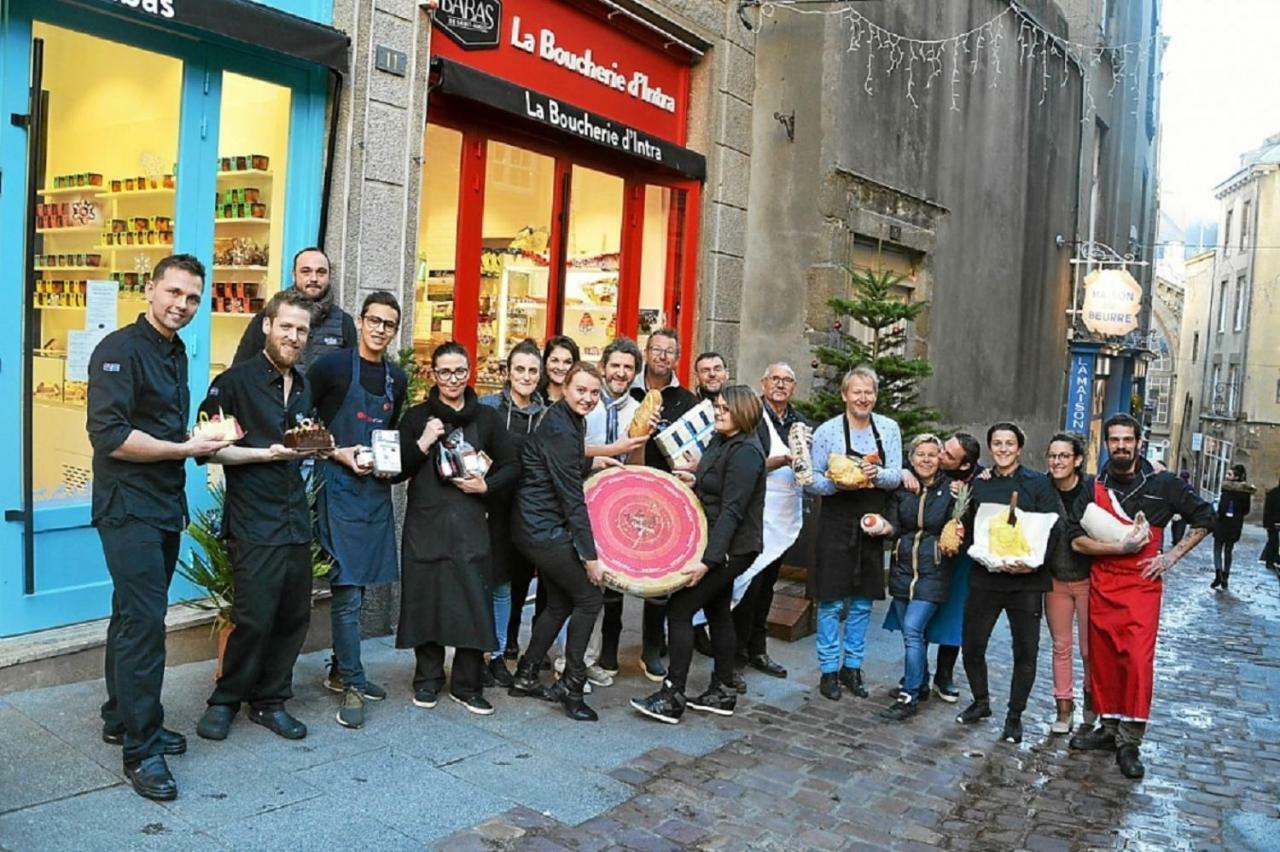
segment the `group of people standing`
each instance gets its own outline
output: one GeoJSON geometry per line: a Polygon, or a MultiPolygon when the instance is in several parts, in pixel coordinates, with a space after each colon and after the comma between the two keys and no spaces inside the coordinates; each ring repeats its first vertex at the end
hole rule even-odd
{"type": "MultiPolygon", "coordinates": [[[[958,701],[953,665],[961,655],[973,700],[955,719],[971,725],[993,715],[985,652],[1001,613],[1008,621],[1012,645],[1012,678],[1001,740],[1017,744],[1023,737],[1022,717],[1036,676],[1042,616],[1048,620],[1053,647],[1053,682],[1057,713],[1050,730],[1057,735],[1073,732],[1075,706],[1074,647],[1077,634],[1083,671],[1083,719],[1070,741],[1071,748],[1114,750],[1121,773],[1133,779],[1144,775],[1139,750],[1151,704],[1162,575],[1215,528],[1214,509],[1168,472],[1155,470],[1140,454],[1142,424],[1125,413],[1108,418],[1103,427],[1108,459],[1096,477],[1084,473],[1086,446],[1080,435],[1061,433],[1049,440],[1045,474],[1023,464],[1026,436],[1015,422],[995,422],[985,433],[991,467],[980,465],[981,446],[975,436],[961,432],[944,439],[928,433],[912,438],[905,461],[896,423],[874,412],[879,386],[874,371],[860,367],[845,375],[841,391],[847,409],[815,430],[812,450],[816,480],[809,490],[823,497],[817,532],[817,559],[809,578],[809,594],[817,603],[817,655],[821,672],[819,691],[827,699],[870,695],[861,668],[873,601],[885,599],[884,542],[893,541],[886,588],[892,599],[884,627],[903,632],[904,668],[894,703],[880,714],[893,722],[911,718],[930,695],[927,645],[938,645],[932,689],[944,702],[958,701]],[[977,512],[983,504],[1012,505],[1025,512],[1057,515],[1042,562],[1015,562],[991,571],[971,558],[977,512]],[[1092,538],[1084,520],[1088,511],[1101,512],[1129,528],[1120,543],[1092,538]],[[847,455],[863,476],[857,487],[845,487],[830,476],[830,459],[847,455]],[[1191,528],[1168,552],[1162,552],[1163,530],[1177,516],[1191,528]]],[[[1217,513],[1241,513],[1238,503],[1217,513]]]]}
{"type": "Polygon", "coordinates": [[[90,365],[88,429],[94,452],[93,516],[115,586],[107,646],[103,739],[123,746],[124,769],[139,794],[160,800],[178,795],[164,756],[185,752],[186,739],[163,726],[164,611],[185,523],[185,459],[223,465],[226,485],[223,526],[235,582],[231,631],[221,670],[196,733],[210,740],[226,739],[238,712],[287,739],[305,738],[307,727],[285,709],[310,617],[314,538],[327,559],[334,654],[323,684],[341,696],[335,720],[349,729],[365,724],[367,706],[388,696],[360,663],[360,614],[368,586],[401,581],[397,647],[414,650],[413,704],[432,709],[444,694],[473,714],[493,713],[485,688],[559,704],[571,720],[596,720],[584,697],[617,677],[624,596],[606,589],[583,494],[591,472],[620,464],[642,464],[674,474],[689,484],[707,518],[708,542],[685,587],[664,599],[643,601],[640,671],[659,688],[630,704],[640,714],[674,725],[689,710],[729,716],[746,687],[743,669],[787,677],[766,651],[767,616],[783,555],[799,536],[803,491],[822,497],[809,594],[817,602],[820,694],[869,696],[862,669],[873,601],[893,597],[885,625],[904,634],[904,673],[886,719],[906,721],[931,694],[927,645],[938,645],[932,688],[944,702],[958,701],[953,669],[961,653],[973,700],[956,720],[970,725],[992,715],[985,649],[1001,612],[1010,621],[1014,668],[1002,739],[1017,743],[1036,670],[1041,615],[1047,614],[1053,639],[1057,734],[1071,731],[1074,711],[1073,631],[1084,663],[1084,722],[1071,741],[1074,748],[1114,748],[1125,775],[1142,776],[1138,747],[1149,708],[1162,575],[1214,527],[1214,511],[1172,477],[1140,460],[1141,426],[1123,414],[1104,424],[1108,461],[1097,478],[1084,475],[1085,446],[1076,435],[1056,435],[1047,447],[1047,475],[1022,464],[1026,438],[1016,423],[996,422],[985,435],[991,467],[979,464],[982,447],[972,434],[915,436],[906,449],[896,422],[875,412],[880,379],[866,366],[843,377],[844,412],[819,426],[812,435],[812,484],[797,482],[788,435],[803,419],[791,404],[797,376],[784,362],[768,366],[757,390],[729,383],[725,359],[712,351],[695,358],[696,388],[685,389],[674,375],[681,346],[675,329],[654,330],[643,349],[623,336],[606,346],[598,367],[584,361],[568,336],[512,347],[501,391],[480,398],[471,387],[472,354],[451,341],[431,353],[432,386],[425,400],[413,405],[406,373],[385,357],[401,323],[401,307],[390,292],[371,293],[354,319],[333,303],[328,258],[314,247],[294,256],[293,286],[275,295],[249,324],[232,366],[213,380],[200,412],[235,419],[245,435],[236,441],[190,431],[185,353],[179,331],[196,315],[206,274],[198,259],[183,254],[162,259],[147,285],[148,311],[98,345],[90,365]],[[1022,510],[1059,515],[1044,562],[987,571],[969,558],[978,506],[1010,503],[1015,493],[1022,510]],[[715,435],[695,465],[673,467],[651,435],[706,401],[713,407],[715,435]],[[1115,544],[1091,539],[1081,521],[1091,503],[1103,512],[1143,531],[1115,544]],[[315,418],[334,435],[332,450],[287,448],[284,433],[315,418]],[[379,472],[365,451],[380,430],[399,434],[400,470],[379,472]],[[715,659],[709,686],[691,697],[686,686],[695,645],[715,659]],[[629,429],[644,396],[655,390],[663,402],[640,435],[629,429]],[[1169,552],[1160,553],[1162,529],[1177,515],[1192,528],[1169,552]],[[522,611],[535,576],[538,599],[528,644],[520,650],[522,611]],[[392,488],[406,482],[404,528],[397,548],[392,488]],[[829,467],[840,456],[861,480],[856,488],[829,467]],[[887,583],[883,557],[893,541],[887,583]]]}

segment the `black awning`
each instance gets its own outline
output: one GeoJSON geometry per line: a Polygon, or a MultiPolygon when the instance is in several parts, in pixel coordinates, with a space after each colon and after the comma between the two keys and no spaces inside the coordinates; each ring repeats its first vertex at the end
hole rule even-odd
{"type": "Polygon", "coordinates": [[[705,180],[706,164],[703,155],[614,120],[601,116],[562,100],[493,76],[441,57],[431,59],[432,82],[444,94],[477,102],[516,116],[540,126],[552,128],[569,136],[697,180],[705,180]]]}
{"type": "Polygon", "coordinates": [[[344,74],[347,70],[350,39],[344,32],[249,0],[69,0],[85,8],[110,13],[135,22],[154,25],[180,25],[191,30],[213,33],[241,43],[266,48],[288,56],[322,65],[344,74]]]}

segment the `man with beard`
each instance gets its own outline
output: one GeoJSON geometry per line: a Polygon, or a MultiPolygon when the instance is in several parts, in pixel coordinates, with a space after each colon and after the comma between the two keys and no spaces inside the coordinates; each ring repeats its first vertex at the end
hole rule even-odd
{"type": "MultiPolygon", "coordinates": [[[[323,250],[317,247],[309,247],[301,250],[294,256],[292,271],[293,288],[310,304],[313,320],[306,346],[296,367],[302,374],[321,356],[334,351],[351,349],[358,345],[358,333],[353,319],[335,303],[335,297],[330,284],[330,263],[323,250]]],[[[257,356],[264,348],[264,337],[261,320],[264,312],[259,312],[248,324],[235,353],[232,364],[237,364],[257,356]]]]}
{"type": "MultiPolygon", "coordinates": [[[[601,359],[604,381],[599,401],[585,419],[585,444],[587,457],[605,456],[622,463],[641,463],[649,434],[631,438],[628,431],[640,403],[628,392],[643,362],[639,348],[629,337],[617,337],[604,348],[601,359]]],[[[594,686],[610,686],[619,669],[617,655],[622,626],[624,595],[612,589],[603,589],[603,618],[585,653],[587,681],[594,686]]],[[[563,668],[562,658],[556,662],[557,668],[563,668]]]]}
{"type": "Polygon", "coordinates": [[[329,578],[332,594],[330,613],[334,654],[323,686],[344,696],[336,720],[347,728],[359,728],[364,722],[364,701],[382,701],[387,695],[383,688],[367,679],[360,659],[360,618],[365,586],[393,582],[399,577],[390,476],[374,474],[372,459],[363,459],[357,451],[372,447],[374,431],[394,428],[407,395],[408,379],[404,371],[384,357],[401,321],[399,303],[390,292],[378,291],[367,296],[361,308],[359,345],[356,349],[329,353],[317,360],[307,374],[318,417],[331,431],[338,449],[331,460],[318,462],[317,471],[322,486],[317,496],[318,526],[320,545],[334,560],[329,578]]]}
{"type": "MultiPolygon", "coordinates": [[[[654,331],[647,342],[643,369],[637,374],[632,386],[632,395],[641,400],[648,390],[660,390],[662,397],[660,423],[663,427],[676,421],[696,405],[698,401],[694,394],[682,387],[674,373],[680,350],[678,334],[674,328],[664,327],[654,331]]],[[[642,653],[640,663],[642,672],[650,681],[661,682],[667,675],[662,660],[665,644],[665,599],[650,599],[645,601],[642,622],[642,653]]],[[[649,441],[644,448],[643,463],[647,466],[670,473],[672,468],[655,441],[649,441]]]]}
{"type": "Polygon", "coordinates": [[[233,366],[214,380],[200,411],[234,416],[245,434],[238,444],[222,449],[208,460],[223,465],[226,479],[223,526],[234,575],[233,629],[228,639],[221,673],[196,731],[202,738],[224,740],[241,703],[250,703],[249,719],[290,740],[306,737],[307,727],[284,709],[284,702],[292,697],[292,670],[309,626],[312,579],[312,528],[306,482],[301,475],[302,459],[311,454],[284,447],[284,433],[313,415],[310,389],[296,366],[307,344],[312,303],[296,288],[277,293],[265,306],[260,323],[265,348],[254,357],[233,366]]]}
{"type": "Polygon", "coordinates": [[[698,383],[694,394],[699,401],[708,400],[714,401],[727,384],[728,377],[727,368],[723,357],[718,352],[710,351],[698,355],[694,363],[694,372],[698,383]]]}
{"type": "Polygon", "coordinates": [[[174,800],[178,790],[164,757],[185,752],[186,738],[163,727],[164,713],[161,696],[165,664],[165,619],[169,588],[187,518],[185,491],[185,459],[209,455],[228,446],[226,441],[187,432],[189,405],[186,348],[177,333],[193,319],[201,301],[205,271],[199,260],[188,254],[161,259],[146,286],[147,310],[132,323],[107,335],[93,352],[89,367],[87,428],[93,452],[92,523],[97,529],[113,584],[112,609],[105,650],[105,678],[108,697],[101,709],[104,742],[123,746],[124,771],[138,795],[157,800],[174,800]]]}
{"type": "Polygon", "coordinates": [[[1202,541],[1214,528],[1214,509],[1186,488],[1176,476],[1166,471],[1157,472],[1139,456],[1143,428],[1135,418],[1123,413],[1110,416],[1102,428],[1109,458],[1095,480],[1091,501],[1100,509],[1123,522],[1132,524],[1141,511],[1150,527],[1144,539],[1128,535],[1121,543],[1105,543],[1088,536],[1081,521],[1069,528],[1073,550],[1094,557],[1090,579],[1089,636],[1090,660],[1088,678],[1094,707],[1102,724],[1093,730],[1081,729],[1069,742],[1076,749],[1116,750],[1116,763],[1127,778],[1138,779],[1146,774],[1139,752],[1150,711],[1154,677],[1154,658],[1162,594],[1162,575],[1202,541]],[[1192,528],[1168,553],[1160,553],[1163,529],[1175,515],[1181,515],[1192,528]]]}

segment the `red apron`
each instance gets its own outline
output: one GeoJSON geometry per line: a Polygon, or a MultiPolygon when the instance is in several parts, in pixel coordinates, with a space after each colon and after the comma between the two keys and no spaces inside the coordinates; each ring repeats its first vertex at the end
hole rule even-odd
{"type": "MultiPolygon", "coordinates": [[[[1162,598],[1162,581],[1143,579],[1140,565],[1159,553],[1164,528],[1152,526],[1147,544],[1136,554],[1095,558],[1092,565],[1089,605],[1089,652],[1088,679],[1094,711],[1102,717],[1144,722],[1148,719],[1153,693],[1155,647],[1162,598]]],[[[1099,507],[1125,522],[1133,522],[1114,506],[1112,496],[1101,482],[1094,484],[1094,500],[1099,507]]]]}

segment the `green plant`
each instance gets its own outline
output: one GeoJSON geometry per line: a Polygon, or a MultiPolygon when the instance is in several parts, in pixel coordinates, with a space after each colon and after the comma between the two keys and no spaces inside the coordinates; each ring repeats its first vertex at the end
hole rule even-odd
{"type": "Polygon", "coordinates": [[[427,377],[428,367],[420,361],[414,348],[411,346],[403,348],[397,353],[396,364],[406,372],[408,379],[407,398],[408,404],[415,404],[424,400],[429,389],[429,382],[427,377]]]}
{"type": "MultiPolygon", "coordinates": [[[[234,600],[234,570],[222,529],[222,521],[225,505],[225,484],[220,481],[210,488],[213,506],[196,511],[186,530],[194,545],[190,550],[188,556],[179,560],[176,572],[204,592],[204,598],[188,600],[194,607],[215,613],[211,632],[215,634],[233,623],[232,617],[234,600]]],[[[314,577],[326,577],[332,569],[331,560],[314,539],[311,544],[312,573],[314,577]]],[[[312,512],[322,484],[313,471],[308,481],[307,492],[312,512]]]]}
{"type": "Polygon", "coordinates": [[[816,421],[824,421],[845,411],[845,404],[840,394],[840,381],[847,371],[862,364],[870,365],[880,377],[876,411],[895,420],[899,424],[904,440],[935,428],[942,415],[939,410],[918,405],[919,381],[931,375],[932,369],[927,359],[905,357],[907,341],[905,323],[915,320],[928,305],[925,301],[910,302],[893,291],[904,278],[891,271],[845,268],[852,282],[852,299],[832,298],[827,303],[835,315],[828,343],[815,348],[815,369],[825,366],[808,399],[797,403],[797,408],[816,421]],[[844,326],[846,316],[870,331],[870,342],[851,334],[844,326]]]}

